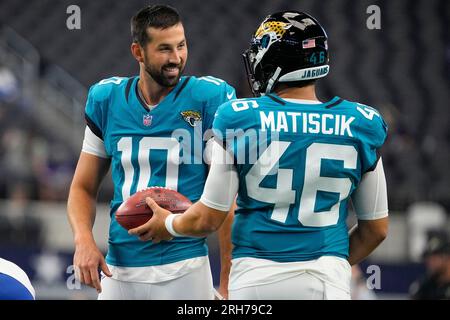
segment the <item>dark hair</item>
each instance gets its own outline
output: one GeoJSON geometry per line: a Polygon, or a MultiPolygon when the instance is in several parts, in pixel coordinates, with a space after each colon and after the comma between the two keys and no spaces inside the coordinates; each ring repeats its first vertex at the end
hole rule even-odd
{"type": "Polygon", "coordinates": [[[147,33],[147,29],[150,27],[161,29],[165,29],[175,25],[181,22],[180,16],[176,9],[172,7],[165,5],[152,5],[146,7],[142,9],[133,16],[131,20],[131,34],[133,42],[135,42],[143,46],[151,40],[147,33]]]}

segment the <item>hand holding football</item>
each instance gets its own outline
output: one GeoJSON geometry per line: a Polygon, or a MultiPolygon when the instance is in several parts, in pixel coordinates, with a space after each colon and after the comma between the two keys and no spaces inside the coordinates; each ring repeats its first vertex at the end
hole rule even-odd
{"type": "Polygon", "coordinates": [[[152,217],[153,213],[146,203],[145,199],[148,197],[152,198],[159,206],[174,213],[182,213],[188,209],[193,203],[188,198],[174,190],[161,187],[152,187],[141,191],[137,192],[123,202],[117,210],[115,214],[116,221],[123,227],[128,230],[135,228],[147,222],[152,217]]]}

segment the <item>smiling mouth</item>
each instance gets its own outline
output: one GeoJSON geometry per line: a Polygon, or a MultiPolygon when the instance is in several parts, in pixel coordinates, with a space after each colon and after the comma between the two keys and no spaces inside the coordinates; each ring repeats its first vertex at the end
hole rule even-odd
{"type": "Polygon", "coordinates": [[[164,71],[168,73],[178,73],[180,68],[178,67],[163,67],[163,71],[164,71]]]}
{"type": "Polygon", "coordinates": [[[179,73],[179,69],[177,68],[164,68],[163,71],[166,77],[171,78],[178,77],[179,73]]]}

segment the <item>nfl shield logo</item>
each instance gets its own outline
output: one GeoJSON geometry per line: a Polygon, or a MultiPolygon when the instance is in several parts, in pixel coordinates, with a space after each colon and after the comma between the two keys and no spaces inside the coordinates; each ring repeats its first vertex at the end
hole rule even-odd
{"type": "Polygon", "coordinates": [[[143,115],[143,125],[146,126],[150,126],[152,122],[152,115],[148,114],[147,115],[143,115]]]}

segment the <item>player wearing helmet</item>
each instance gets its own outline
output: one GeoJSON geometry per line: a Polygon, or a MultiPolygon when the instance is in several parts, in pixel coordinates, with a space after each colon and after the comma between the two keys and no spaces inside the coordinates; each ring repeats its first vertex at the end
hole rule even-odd
{"type": "Polygon", "coordinates": [[[244,61],[251,88],[255,96],[271,92],[277,83],[284,83],[302,81],[298,86],[302,87],[311,84],[312,80],[326,76],[329,72],[327,34],[318,22],[311,16],[304,13],[288,12],[282,12],[268,16],[259,27],[252,38],[250,48],[243,53],[244,61]]]}
{"type": "Polygon", "coordinates": [[[318,101],[315,90],[315,81],[329,73],[327,35],[317,20],[304,12],[286,11],[269,15],[253,35],[250,48],[243,54],[250,84],[256,98],[241,99],[228,102],[219,107],[213,124],[216,140],[213,150],[212,166],[201,199],[182,215],[175,215],[158,207],[154,201],[148,198],[147,202],[154,212],[153,218],[141,228],[149,232],[155,242],[182,235],[201,236],[216,230],[224,220],[236,194],[238,194],[232,237],[234,247],[229,286],[229,299],[350,299],[351,266],[366,258],[386,237],[388,222],[387,192],[382,162],[378,151],[386,139],[387,126],[376,109],[337,97],[325,102],[318,101]],[[359,223],[349,234],[346,222],[348,207],[352,200],[359,223]],[[257,160],[251,161],[253,150],[258,150],[257,160]],[[255,139],[248,139],[253,131],[255,139]],[[239,130],[246,134],[234,134],[239,130]]]}

